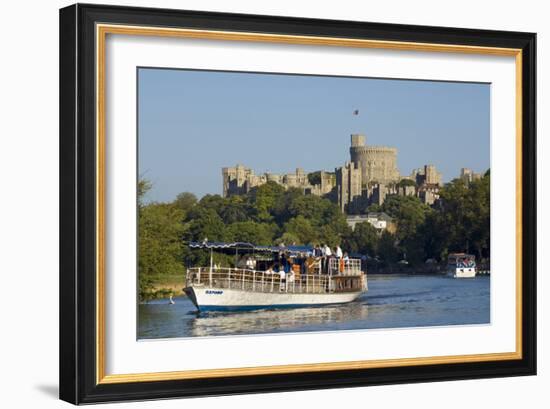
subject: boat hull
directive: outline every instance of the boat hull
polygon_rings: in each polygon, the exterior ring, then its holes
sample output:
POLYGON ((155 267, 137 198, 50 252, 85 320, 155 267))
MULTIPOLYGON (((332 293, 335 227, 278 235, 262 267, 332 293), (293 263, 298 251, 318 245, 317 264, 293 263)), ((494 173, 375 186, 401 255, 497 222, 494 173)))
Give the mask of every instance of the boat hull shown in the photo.
POLYGON ((184 290, 199 311, 236 311, 273 308, 290 308, 347 303, 356 300, 363 292, 324 293, 320 294, 318 293, 260 292, 246 291, 235 289, 196 287, 186 287, 184 290))
POLYGON ((448 271, 448 275, 453 277, 456 278, 474 278, 476 275, 476 269, 474 268, 458 268, 454 269, 451 269, 448 271))

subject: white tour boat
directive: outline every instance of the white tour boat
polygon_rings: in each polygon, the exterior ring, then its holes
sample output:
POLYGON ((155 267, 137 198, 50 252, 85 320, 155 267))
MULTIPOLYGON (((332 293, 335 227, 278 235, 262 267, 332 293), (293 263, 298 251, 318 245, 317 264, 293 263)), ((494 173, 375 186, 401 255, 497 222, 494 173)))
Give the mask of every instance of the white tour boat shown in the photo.
POLYGON ((447 270, 447 274, 455 278, 474 278, 476 275, 476 267, 475 256, 470 254, 462 253, 451 253, 448 257, 447 270))
POLYGON ((191 267, 187 269, 186 284, 184 290, 199 311, 223 311, 297 307, 347 303, 355 300, 367 290, 366 272, 362 271, 360 259, 329 258, 324 265, 321 257, 313 257, 313 248, 305 246, 271 247, 267 246, 257 246, 247 243, 204 243, 190 243, 190 248, 210 250, 210 265, 206 267, 191 267), (236 267, 220 267, 213 263, 213 250, 235 255, 236 267))

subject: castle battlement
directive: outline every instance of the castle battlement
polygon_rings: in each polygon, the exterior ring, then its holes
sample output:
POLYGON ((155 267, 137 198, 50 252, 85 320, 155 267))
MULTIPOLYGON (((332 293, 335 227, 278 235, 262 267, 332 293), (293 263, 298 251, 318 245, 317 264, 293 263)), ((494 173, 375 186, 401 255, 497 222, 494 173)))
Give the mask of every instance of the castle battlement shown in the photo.
POLYGON ((350 151, 354 150, 353 151, 358 153, 365 152, 365 153, 372 152, 385 152, 397 154, 397 148, 384 146, 361 146, 353 147, 354 146, 350 147, 350 151))

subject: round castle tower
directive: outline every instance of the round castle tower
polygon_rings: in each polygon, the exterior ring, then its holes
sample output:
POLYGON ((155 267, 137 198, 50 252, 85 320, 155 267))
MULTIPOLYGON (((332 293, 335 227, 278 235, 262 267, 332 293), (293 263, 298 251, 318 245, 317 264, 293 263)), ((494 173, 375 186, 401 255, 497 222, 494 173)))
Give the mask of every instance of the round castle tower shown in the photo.
POLYGON ((366 145, 366 136, 358 134, 351 134, 350 160, 356 165, 356 167, 361 169, 361 177, 363 185, 373 181, 384 184, 386 184, 398 181, 400 176, 397 167, 397 149, 395 148, 380 146, 370 146, 366 145))

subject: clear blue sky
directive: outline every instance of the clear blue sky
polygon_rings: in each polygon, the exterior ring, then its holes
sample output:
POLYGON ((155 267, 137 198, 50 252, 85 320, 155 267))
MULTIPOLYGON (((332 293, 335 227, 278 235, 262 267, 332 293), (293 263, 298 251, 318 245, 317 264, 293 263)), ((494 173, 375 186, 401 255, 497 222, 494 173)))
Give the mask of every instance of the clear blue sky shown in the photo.
POLYGON ((154 185, 146 200, 171 201, 179 192, 188 191, 200 197, 207 193, 222 194, 221 168, 242 163, 257 172, 291 173, 299 166, 307 171, 324 170, 332 171, 349 159, 350 133, 366 134, 367 144, 391 146, 398 148, 398 166, 402 175, 409 175, 412 169, 433 163, 443 174, 444 182, 458 176, 461 167, 469 167, 480 173, 490 167, 490 85, 486 84, 267 74, 259 74, 141 68, 138 72, 139 175, 151 181, 154 185), (359 115, 352 115, 357 108, 359 115))

